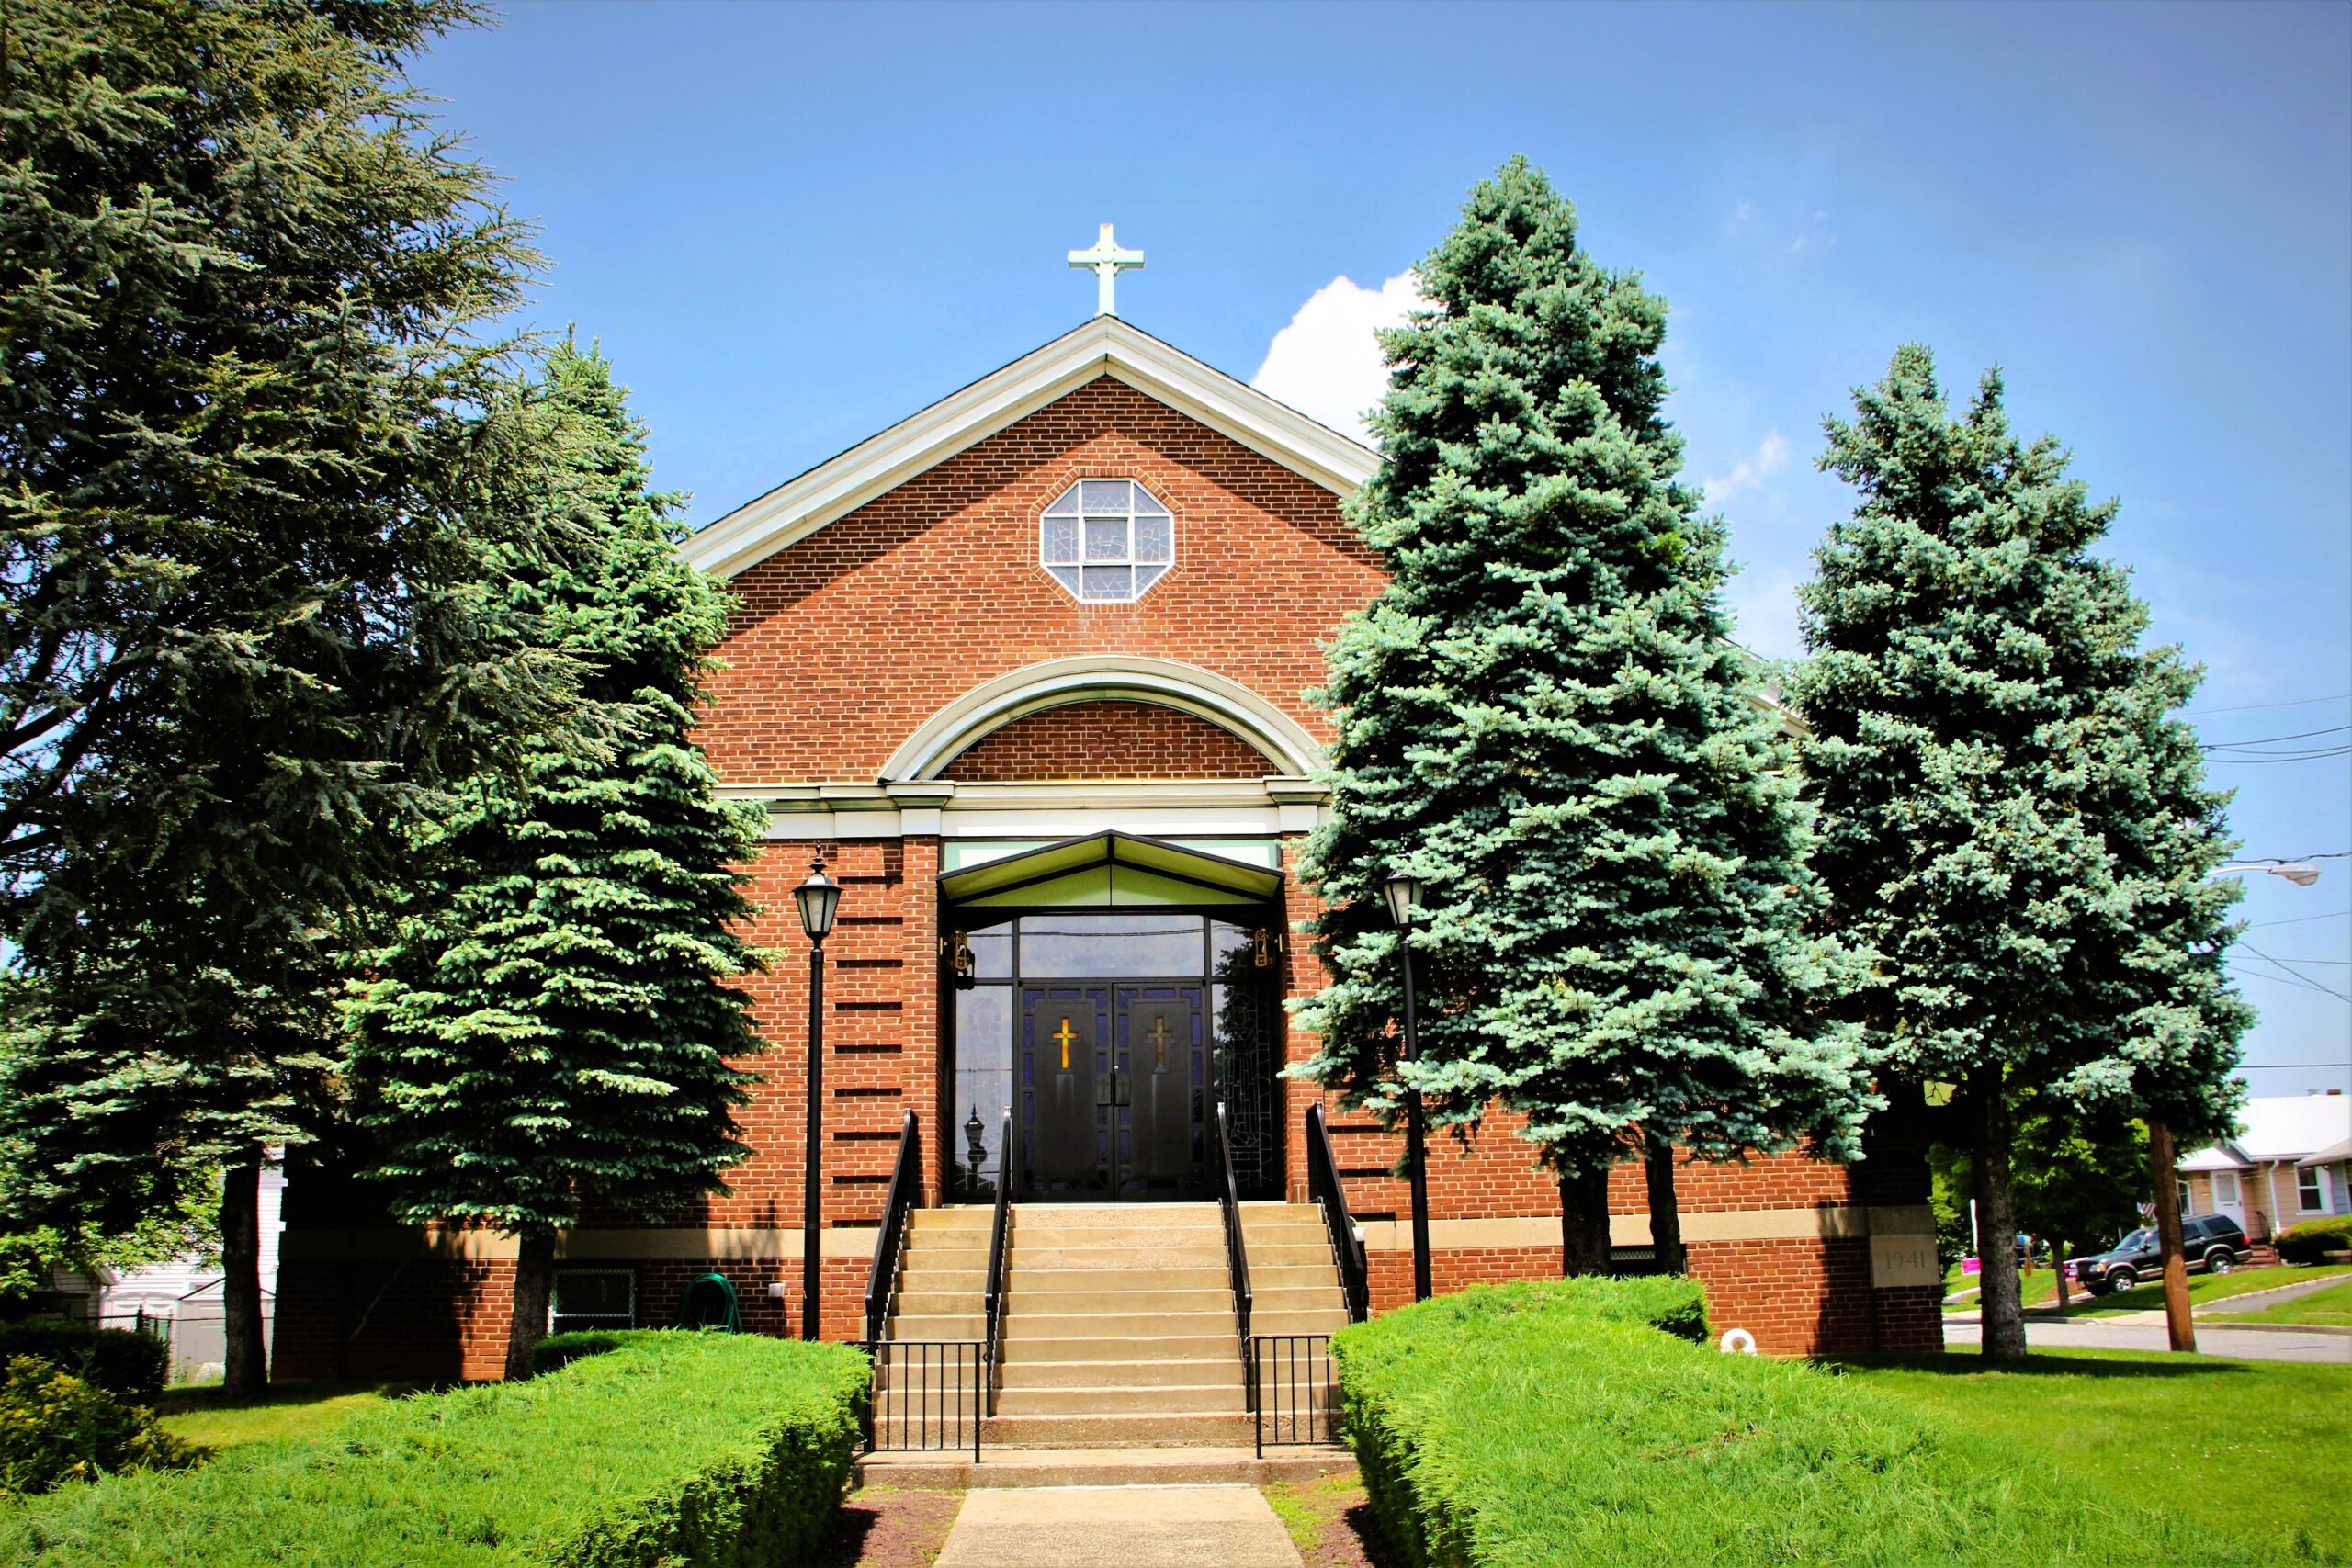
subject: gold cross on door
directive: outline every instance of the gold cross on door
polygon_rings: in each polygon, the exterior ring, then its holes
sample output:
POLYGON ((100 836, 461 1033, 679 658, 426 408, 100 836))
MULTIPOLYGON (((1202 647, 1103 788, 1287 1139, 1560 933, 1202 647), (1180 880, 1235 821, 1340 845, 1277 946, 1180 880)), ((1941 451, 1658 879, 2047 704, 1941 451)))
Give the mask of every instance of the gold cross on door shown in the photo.
POLYGON ((1066 1071, 1069 1066, 1069 1046, 1077 1038, 1071 1029, 1069 1019, 1066 1016, 1060 1020, 1059 1031, 1050 1037, 1061 1044, 1060 1067, 1066 1071))
POLYGON ((1146 1037, 1155 1045, 1155 1070, 1165 1070, 1165 1046, 1173 1037, 1169 1033, 1165 1016, 1155 1018, 1152 1030, 1146 1037))

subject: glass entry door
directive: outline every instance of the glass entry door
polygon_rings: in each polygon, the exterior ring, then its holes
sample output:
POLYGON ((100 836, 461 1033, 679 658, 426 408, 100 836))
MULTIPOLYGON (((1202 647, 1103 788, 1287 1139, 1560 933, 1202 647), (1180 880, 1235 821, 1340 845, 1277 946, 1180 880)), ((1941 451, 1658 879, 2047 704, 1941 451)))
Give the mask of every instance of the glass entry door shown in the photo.
POLYGON ((1015 1055, 1016 1134, 1022 1144, 1016 1195, 1032 1199, 1187 1199, 1207 1194, 1209 1055, 1203 985, 1131 982, 1022 985, 1015 1055))

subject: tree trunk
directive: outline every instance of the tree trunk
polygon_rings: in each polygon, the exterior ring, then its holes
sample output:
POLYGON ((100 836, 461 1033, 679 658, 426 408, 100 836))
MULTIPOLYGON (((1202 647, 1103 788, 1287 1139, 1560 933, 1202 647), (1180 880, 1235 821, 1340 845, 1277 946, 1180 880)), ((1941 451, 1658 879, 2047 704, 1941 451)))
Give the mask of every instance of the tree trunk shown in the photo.
POLYGON ((223 1360, 224 1398, 232 1403, 260 1398, 267 1382, 266 1347, 262 1320, 259 1268, 258 1188, 261 1168, 258 1158, 231 1167, 224 1171, 220 1218, 222 1248, 223 1360))
POLYGON ((2015 1238, 2017 1225, 2012 1176, 2013 1134, 2002 1068, 1995 1063, 1975 1070, 1969 1082, 1973 1129, 1973 1167, 1978 1210, 1981 1293, 1982 1354, 1990 1359, 2018 1359, 2027 1352, 2015 1238))
POLYGON ((2168 1124, 2152 1119, 2147 1122, 2156 1223, 2162 1263, 2164 1296, 2170 1348, 2177 1352, 2195 1352, 2196 1339, 2187 1275, 2174 1145, 2168 1124))
POLYGON ((511 1382, 529 1377, 534 1351, 546 1333, 549 1313, 555 1240, 552 1230, 530 1230, 519 1235, 504 1377, 511 1382))
POLYGON ((1607 1274, 1610 1268, 1610 1233, 1607 1193, 1608 1171, 1604 1168, 1561 1179, 1560 1188, 1562 1202, 1563 1276, 1607 1274))
POLYGON ((1645 1134, 1645 1174, 1654 1256, 1661 1271, 1679 1276, 1689 1272, 1680 1231, 1672 1142, 1653 1134, 1645 1134))

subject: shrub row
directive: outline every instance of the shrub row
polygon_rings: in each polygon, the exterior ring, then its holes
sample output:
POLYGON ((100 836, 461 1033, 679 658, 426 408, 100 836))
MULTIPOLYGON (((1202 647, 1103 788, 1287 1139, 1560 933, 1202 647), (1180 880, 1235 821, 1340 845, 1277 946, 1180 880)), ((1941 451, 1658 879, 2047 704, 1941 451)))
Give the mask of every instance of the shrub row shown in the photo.
POLYGON ((2352 1250, 2352 1215, 2324 1216, 2303 1221, 2275 1234, 2274 1246, 2284 1261, 2298 1264, 2317 1264, 2324 1261, 2326 1252, 2352 1250))
POLYGON ((0 1324, 0 1366, 18 1357, 31 1357, 51 1364, 116 1395, 142 1404, 160 1397, 168 1373, 169 1348, 163 1337, 61 1320, 33 1319, 0 1324))
POLYGON ((323 1439, 253 1444, 188 1474, 123 1476, 39 1500, 0 1524, 0 1562, 92 1568, 220 1568, 259 1562, 360 1568, 727 1568, 801 1563, 820 1542, 846 1487, 867 1385, 867 1360, 856 1348, 736 1335, 652 1333, 530 1381, 423 1395, 357 1412, 323 1439))
POLYGON ((1690 1281, 1576 1280, 1475 1288, 1345 1329, 1334 1340, 1347 1430, 1380 1525, 1411 1568, 1654 1567, 1665 1563, 1808 1564, 1826 1568, 1882 1568, 1960 1562, 2247 1563, 2260 1561, 2151 1506, 2098 1495, 1980 1440, 1940 1436, 1916 1414, 1824 1368, 1723 1353, 1690 1340, 1704 1307, 1690 1281))

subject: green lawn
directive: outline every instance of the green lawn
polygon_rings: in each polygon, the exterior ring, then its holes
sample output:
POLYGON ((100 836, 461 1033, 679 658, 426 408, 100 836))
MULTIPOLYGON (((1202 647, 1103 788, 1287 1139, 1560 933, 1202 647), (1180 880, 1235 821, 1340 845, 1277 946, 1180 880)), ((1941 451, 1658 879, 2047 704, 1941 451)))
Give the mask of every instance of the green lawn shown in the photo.
POLYGON ((2263 1323, 2352 1325, 2352 1280, 2299 1297, 2252 1310, 2208 1314, 2222 1321, 2263 1323))
MULTIPOLYGON (((2352 1275, 2352 1269, 2339 1264, 2320 1267, 2244 1269, 2219 1276, 2194 1274, 2189 1277, 2189 1294, 2192 1307, 2254 1292, 2326 1278, 2352 1275)), ((2150 1280, 2129 1291, 2098 1297, 2083 1296, 2070 1303, 2065 1316, 2106 1316, 2127 1313, 2163 1309, 2161 1280, 2150 1280)))
POLYGON ((2344 1507, 2344 1477, 2352 1474, 2352 1367, 2234 1360, 2217 1356, 2176 1357, 2156 1352, 2037 1351, 2021 1361, 1988 1368, 1974 1352, 1839 1361, 1842 1371, 1928 1415, 1942 1427, 2027 1452, 2115 1495, 2159 1500, 2216 1532, 2273 1550, 2278 1562, 2352 1562, 2352 1515, 2344 1507))
POLYGON ((377 1404, 409 1391, 405 1386, 320 1382, 274 1385, 261 1400, 235 1404, 225 1404, 219 1385, 175 1388, 166 1392, 156 1406, 164 1427, 182 1438, 217 1448, 230 1448, 260 1441, 316 1437, 357 1410, 377 1404))

